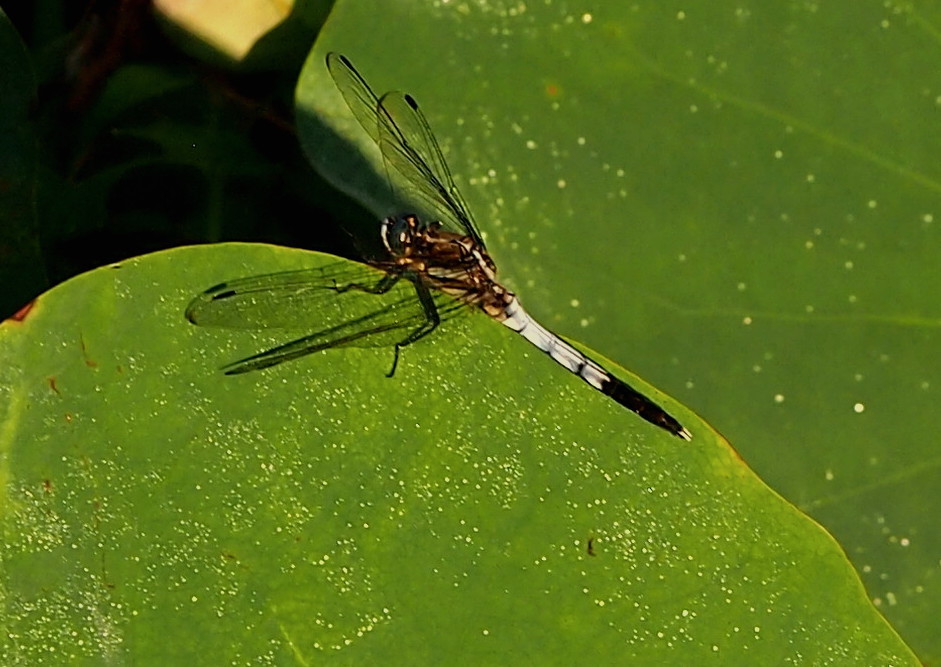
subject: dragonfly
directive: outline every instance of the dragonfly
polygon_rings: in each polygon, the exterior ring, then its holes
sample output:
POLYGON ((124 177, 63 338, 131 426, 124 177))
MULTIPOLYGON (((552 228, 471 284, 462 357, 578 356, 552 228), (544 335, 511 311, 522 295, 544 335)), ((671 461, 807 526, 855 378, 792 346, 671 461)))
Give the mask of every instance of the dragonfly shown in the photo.
POLYGON ((195 325, 250 329, 316 329, 313 333, 227 365, 223 370, 230 375, 269 368, 322 350, 346 347, 394 347, 394 357, 389 376, 394 374, 401 350, 431 334, 444 320, 474 307, 518 334, 583 381, 647 421, 682 439, 691 440, 691 433, 660 406, 539 323, 524 310, 515 294, 498 282, 496 265, 488 252, 479 229, 452 176, 441 149, 422 111, 411 95, 396 91, 377 96, 347 57, 331 51, 326 58, 326 68, 354 117, 379 148, 385 165, 400 175, 408 201, 424 209, 425 215, 402 213, 384 218, 378 228, 384 254, 365 263, 348 262, 232 280, 210 288, 190 301, 184 315, 195 325))

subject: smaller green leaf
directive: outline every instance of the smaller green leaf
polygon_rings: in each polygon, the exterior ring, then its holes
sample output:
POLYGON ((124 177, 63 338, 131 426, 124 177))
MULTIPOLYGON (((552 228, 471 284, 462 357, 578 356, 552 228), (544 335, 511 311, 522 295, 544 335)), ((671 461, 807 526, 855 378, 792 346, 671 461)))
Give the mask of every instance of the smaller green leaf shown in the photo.
POLYGON ((248 333, 193 327, 182 315, 193 295, 226 279, 323 265, 337 259, 284 248, 235 244, 165 251, 79 276, 38 299, 24 320, 0 325, 0 446, 5 495, 2 504, 3 663, 92 662, 311 663, 328 656, 353 663, 506 662, 523 654, 536 663, 595 661, 687 664, 717 658, 727 663, 917 664, 913 656, 871 605, 845 555, 826 533, 763 485, 708 426, 622 369, 613 368, 680 418, 695 435, 692 443, 681 442, 611 402, 481 313, 455 319, 404 352, 395 377, 384 377, 392 354, 384 349, 331 350, 260 372, 226 378, 218 367, 286 340, 283 332, 248 333))

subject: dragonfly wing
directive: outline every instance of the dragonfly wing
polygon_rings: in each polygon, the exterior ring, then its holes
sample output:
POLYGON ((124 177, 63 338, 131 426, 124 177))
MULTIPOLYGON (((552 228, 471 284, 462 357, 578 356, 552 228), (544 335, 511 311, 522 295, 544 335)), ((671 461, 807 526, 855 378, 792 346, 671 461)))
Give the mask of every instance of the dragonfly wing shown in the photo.
POLYGON ((304 329, 313 333, 230 365, 226 372, 237 373, 268 367, 324 349, 347 346, 364 347, 392 346, 412 339, 434 319, 443 320, 455 314, 464 304, 442 292, 423 288, 422 293, 427 295, 425 303, 420 299, 414 275, 396 273, 348 262, 341 262, 318 268, 269 274, 234 280, 214 286, 192 300, 186 310, 186 318, 197 325, 256 330, 273 329, 304 329))
POLYGON ((467 234, 483 247, 483 242, 467 206, 455 184, 442 152, 423 114, 412 97, 400 92, 387 93, 380 100, 345 56, 332 52, 327 55, 327 67, 337 87, 357 121, 379 147, 385 161, 404 178, 408 186, 405 197, 417 199, 414 203, 426 208, 422 212, 463 234, 467 234))
MULTIPOLYGON (((412 299, 408 306, 412 312, 402 313, 402 303, 390 304, 356 320, 351 320, 286 343, 225 366, 225 373, 231 375, 267 368, 323 350, 344 347, 391 347, 397 344, 403 345, 428 333, 437 325, 422 308, 417 299, 412 299)), ((461 304, 452 299, 443 303, 444 309, 436 312, 439 320, 451 315, 461 304)))
POLYGON ((442 223, 470 236, 483 248, 483 241, 467 205, 455 183, 441 149, 416 101, 410 95, 395 91, 384 94, 379 103, 379 144, 383 156, 410 184, 409 194, 418 197, 442 223))
POLYGON ((262 275, 221 283, 196 296, 187 307, 185 316, 196 325, 243 329, 296 329, 313 330, 326 328, 342 322, 359 318, 377 309, 384 302, 376 297, 383 294, 388 303, 401 302, 400 307, 407 307, 407 301, 415 301, 414 288, 408 281, 398 281, 399 275, 365 265, 348 262, 340 262, 316 268, 262 275))
POLYGON ((329 52, 326 61, 328 69, 347 105, 359 123, 378 146, 379 142, 379 122, 377 114, 379 103, 378 98, 363 78, 355 69, 346 57, 335 52, 329 52))

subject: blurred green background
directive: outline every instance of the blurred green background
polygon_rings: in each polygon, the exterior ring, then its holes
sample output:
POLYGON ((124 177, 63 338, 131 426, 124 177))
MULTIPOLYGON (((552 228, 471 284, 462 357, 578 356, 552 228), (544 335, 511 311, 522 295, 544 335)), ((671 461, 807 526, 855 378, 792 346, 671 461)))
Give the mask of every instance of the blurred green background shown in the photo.
POLYGON ((875 604, 926 663, 941 658, 935 622, 941 542, 934 525, 941 483, 937 470, 937 286, 938 115, 941 111, 941 75, 936 66, 941 12, 909 3, 843 2, 634 4, 601 10, 587 6, 397 3, 378 12, 369 3, 300 4, 237 62, 192 39, 201 16, 167 19, 168 11, 130 3, 75 5, 41 1, 13 13, 3 35, 4 199, 0 250, 5 316, 46 289, 83 270, 154 250, 205 241, 258 240, 355 256, 374 229, 375 214, 354 204, 370 195, 319 148, 343 130, 343 109, 320 65, 327 49, 345 52, 378 91, 404 87, 421 102, 504 276, 536 318, 630 368, 707 419, 767 483, 826 527, 847 551, 875 604), (308 158, 354 197, 341 195, 309 167, 308 158))

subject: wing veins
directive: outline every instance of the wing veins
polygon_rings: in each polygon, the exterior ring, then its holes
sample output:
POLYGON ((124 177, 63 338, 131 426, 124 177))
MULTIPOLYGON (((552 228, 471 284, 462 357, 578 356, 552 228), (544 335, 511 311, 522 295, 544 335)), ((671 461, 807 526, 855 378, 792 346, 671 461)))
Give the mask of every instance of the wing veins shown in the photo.
POLYGON ((385 162, 403 177, 410 186, 407 194, 418 198, 434 218, 471 237, 483 247, 483 241, 472 215, 455 183, 439 145, 425 117, 412 97, 400 92, 388 92, 379 99, 363 78, 346 58, 336 53, 327 55, 327 65, 336 85, 357 121, 378 146, 385 162))

